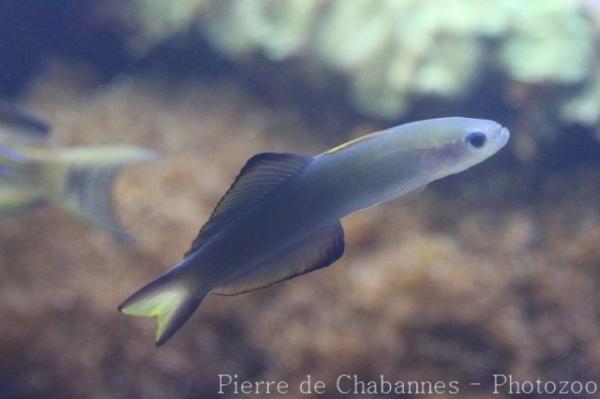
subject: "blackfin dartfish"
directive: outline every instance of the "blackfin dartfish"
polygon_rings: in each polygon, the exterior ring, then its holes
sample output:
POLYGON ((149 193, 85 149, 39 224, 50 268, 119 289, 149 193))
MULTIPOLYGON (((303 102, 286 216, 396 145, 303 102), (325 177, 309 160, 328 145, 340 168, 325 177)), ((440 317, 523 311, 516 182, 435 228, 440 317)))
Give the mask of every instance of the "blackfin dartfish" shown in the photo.
POLYGON ((113 212, 112 189, 114 178, 119 170, 126 165, 157 158, 154 151, 130 146, 90 146, 60 149, 52 149, 39 145, 27 145, 22 141, 37 137, 38 139, 47 134, 50 128, 46 123, 11 106, 0 105, 0 216, 11 215, 49 203, 68 212, 83 221, 108 231, 119 240, 126 241, 132 238, 120 225, 113 212))
POLYGON ((328 266, 343 255, 345 236, 339 219, 353 212, 420 190, 432 181, 464 170, 487 159, 507 143, 510 131, 493 121, 455 117, 415 122, 398 126, 356 139, 315 156, 284 153, 262 153, 250 158, 233 184, 220 201, 181 262, 167 272, 133 294, 120 306, 119 310, 127 315, 156 317, 158 323, 156 345, 162 345, 184 324, 207 294, 234 295, 250 292, 328 266))

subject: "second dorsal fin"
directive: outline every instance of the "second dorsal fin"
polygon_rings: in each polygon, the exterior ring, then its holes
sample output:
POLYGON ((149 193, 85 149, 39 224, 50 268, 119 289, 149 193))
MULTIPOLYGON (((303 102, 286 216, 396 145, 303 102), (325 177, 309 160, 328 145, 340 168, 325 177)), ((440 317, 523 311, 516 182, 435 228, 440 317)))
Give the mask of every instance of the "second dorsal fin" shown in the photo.
POLYGON ((210 239, 217 232, 226 225, 248 211, 259 201, 281 184, 300 173, 311 160, 311 156, 287 153, 260 153, 249 159, 229 189, 221 199, 208 220, 201 230, 184 257, 189 256, 210 239))

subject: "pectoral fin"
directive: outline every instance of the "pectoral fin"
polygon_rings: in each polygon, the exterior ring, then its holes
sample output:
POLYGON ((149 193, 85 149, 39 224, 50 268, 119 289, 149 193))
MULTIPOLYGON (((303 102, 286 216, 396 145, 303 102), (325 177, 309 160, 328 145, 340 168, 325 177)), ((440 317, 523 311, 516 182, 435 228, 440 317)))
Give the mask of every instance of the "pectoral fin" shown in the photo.
POLYGON ((291 245, 285 250, 272 257, 244 275, 225 285, 216 288, 211 292, 218 295, 237 295, 264 288, 277 283, 311 272, 329 265, 341 257, 344 251, 344 233, 341 225, 338 221, 333 224, 317 230, 291 245))

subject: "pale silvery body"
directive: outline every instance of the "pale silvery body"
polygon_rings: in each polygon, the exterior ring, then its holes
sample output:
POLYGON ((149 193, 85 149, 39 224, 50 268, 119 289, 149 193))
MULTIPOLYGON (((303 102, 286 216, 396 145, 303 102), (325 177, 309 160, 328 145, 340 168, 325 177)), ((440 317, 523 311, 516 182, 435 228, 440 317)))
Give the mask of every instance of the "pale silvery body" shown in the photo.
POLYGON ((432 181, 464 170, 488 158, 505 145, 509 137, 509 131, 493 121, 454 117, 422 121, 399 126, 359 138, 314 157, 294 154, 260 154, 250 159, 219 204, 182 261, 172 269, 128 298, 119 309, 126 314, 158 317, 157 344, 167 341, 189 317, 207 294, 234 295, 255 290, 327 266, 342 256, 344 248, 343 231, 339 219, 351 213, 420 189, 432 181))

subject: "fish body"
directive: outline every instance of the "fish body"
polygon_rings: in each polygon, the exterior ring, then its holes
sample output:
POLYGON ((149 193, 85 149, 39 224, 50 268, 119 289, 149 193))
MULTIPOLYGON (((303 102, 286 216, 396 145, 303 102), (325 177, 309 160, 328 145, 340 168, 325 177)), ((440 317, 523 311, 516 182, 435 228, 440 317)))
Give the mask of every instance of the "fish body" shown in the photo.
POLYGON ((432 181, 464 170, 488 158, 506 144, 509 134, 507 129, 492 121, 463 118, 441 118, 402 125, 357 139, 315 156, 266 153, 251 158, 219 204, 182 261, 175 267, 135 293, 121 305, 120 310, 127 314, 158 317, 157 344, 165 343, 189 317, 207 294, 235 295, 255 290, 327 266, 343 255, 344 246, 343 231, 339 220, 349 214, 421 189, 432 181))
POLYGON ((42 136, 47 132, 45 123, 14 108, 0 103, 0 215, 5 217, 47 204, 53 205, 68 212, 79 219, 109 232, 118 239, 124 241, 130 240, 131 236, 120 226, 113 211, 112 194, 113 180, 119 170, 124 166, 157 158, 153 151, 131 146, 85 146, 62 149, 50 149, 40 146, 25 145, 25 141, 33 137, 42 136))

